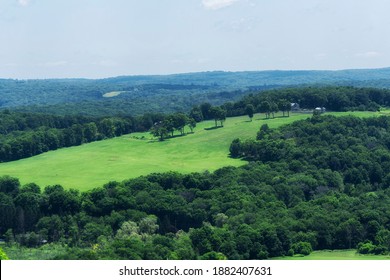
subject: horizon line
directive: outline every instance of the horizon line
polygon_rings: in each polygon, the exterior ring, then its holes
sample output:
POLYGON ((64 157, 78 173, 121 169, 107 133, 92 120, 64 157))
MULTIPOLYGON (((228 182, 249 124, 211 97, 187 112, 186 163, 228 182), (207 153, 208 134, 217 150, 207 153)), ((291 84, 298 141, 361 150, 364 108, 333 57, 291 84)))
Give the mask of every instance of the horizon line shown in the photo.
POLYGON ((354 68, 332 69, 279 69, 257 70, 239 70, 235 71, 225 70, 208 70, 202 71, 184 72, 180 72, 161 74, 126 74, 114 76, 109 76, 97 78, 79 77, 71 77, 41 78, 6 78, 0 77, 0 80, 28 81, 53 80, 102 80, 119 78, 132 77, 164 77, 180 75, 188 75, 208 73, 240 73, 271 72, 331 72, 354 71, 359 71, 382 70, 390 70, 390 66, 386 67, 370 68, 354 68))

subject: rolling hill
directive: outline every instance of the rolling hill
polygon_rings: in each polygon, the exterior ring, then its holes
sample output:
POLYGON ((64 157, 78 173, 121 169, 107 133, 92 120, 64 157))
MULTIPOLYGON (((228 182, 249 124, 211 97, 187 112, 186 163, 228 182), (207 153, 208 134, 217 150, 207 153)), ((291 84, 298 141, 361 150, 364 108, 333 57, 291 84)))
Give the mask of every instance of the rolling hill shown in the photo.
MULTIPOLYGON (((60 184, 67 188, 75 188, 81 190, 87 190, 95 187, 99 187, 110 181, 120 181, 156 172, 177 171, 183 173, 210 171, 226 166, 241 166, 245 162, 228 157, 230 143, 236 138, 254 138, 260 126, 266 122, 272 128, 298 120, 307 118, 311 114, 293 114, 288 118, 278 118, 265 120, 263 115, 257 114, 251 123, 247 116, 228 118, 225 123, 223 128, 213 129, 214 121, 206 121, 198 124, 194 133, 183 137, 175 137, 162 142, 153 139, 149 133, 135 133, 116 138, 48 152, 31 158, 5 163, 0 163, 0 174, 19 178, 22 184, 33 182, 43 187, 49 185, 60 184)), ((352 114, 363 117, 367 116, 378 115, 378 112, 332 113, 338 115, 352 114)))

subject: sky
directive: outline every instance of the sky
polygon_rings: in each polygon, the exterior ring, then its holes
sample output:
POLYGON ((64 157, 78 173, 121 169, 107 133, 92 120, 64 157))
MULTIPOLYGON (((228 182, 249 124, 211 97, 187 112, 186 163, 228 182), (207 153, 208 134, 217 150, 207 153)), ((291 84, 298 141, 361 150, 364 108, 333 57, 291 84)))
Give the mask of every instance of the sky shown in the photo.
POLYGON ((0 0, 0 78, 28 79, 63 78, 101 78, 126 75, 166 74, 211 71, 303 70, 333 70, 390 67, 390 1, 386 0, 157 0, 0 0))

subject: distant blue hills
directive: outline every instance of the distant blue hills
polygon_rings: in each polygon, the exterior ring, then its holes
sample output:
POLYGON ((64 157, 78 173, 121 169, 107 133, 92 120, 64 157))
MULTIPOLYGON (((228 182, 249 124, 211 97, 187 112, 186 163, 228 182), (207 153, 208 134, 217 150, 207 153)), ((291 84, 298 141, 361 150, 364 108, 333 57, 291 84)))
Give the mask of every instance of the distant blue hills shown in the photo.
MULTIPOLYGON (((20 110, 57 112, 62 105, 62 113, 69 109, 73 113, 80 113, 93 107, 102 109, 120 105, 125 108, 116 113, 131 114, 139 114, 151 111, 170 111, 185 110, 200 102, 208 102, 215 104, 236 100, 249 91, 256 91, 284 87, 332 85, 343 86, 390 88, 390 67, 377 69, 358 69, 331 71, 327 70, 316 70, 284 71, 280 70, 264 71, 251 71, 233 72, 217 71, 162 75, 151 75, 123 76, 101 79, 42 79, 28 80, 0 79, 0 108, 14 108, 20 110), (104 94, 117 91, 122 93, 110 98, 104 98, 104 94), (79 108, 74 108, 76 103, 79 108)), ((108 110, 106 114, 111 114, 112 110, 108 110)))

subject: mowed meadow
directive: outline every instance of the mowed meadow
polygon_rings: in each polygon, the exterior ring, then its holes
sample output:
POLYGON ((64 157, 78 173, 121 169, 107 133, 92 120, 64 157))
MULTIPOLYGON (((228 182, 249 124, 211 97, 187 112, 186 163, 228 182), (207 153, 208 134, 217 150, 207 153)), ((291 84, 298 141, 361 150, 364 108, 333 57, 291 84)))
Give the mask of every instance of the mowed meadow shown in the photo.
MULTIPOLYGON (((73 188, 83 191, 101 186, 110 181, 120 181, 152 173, 174 171, 184 173, 213 171, 224 166, 239 166, 245 164, 245 161, 229 158, 229 147, 233 139, 255 138, 257 132, 262 124, 266 123, 272 128, 310 117, 310 114, 292 114, 288 117, 282 117, 278 114, 274 119, 264 119, 264 114, 256 114, 251 122, 247 116, 227 118, 223 128, 214 128, 214 121, 205 121, 197 124, 194 133, 190 133, 184 136, 175 135, 175 137, 161 142, 152 137, 150 133, 135 133, 115 138, 49 152, 29 158, 0 164, 0 176, 9 175, 18 178, 22 184, 33 182, 42 187, 59 184, 67 188, 73 188)), ((331 113, 337 115, 346 115, 351 114, 362 117, 367 117, 382 114, 377 112, 348 112, 346 113, 331 113)), ((190 129, 186 128, 187 134, 190 129)))

